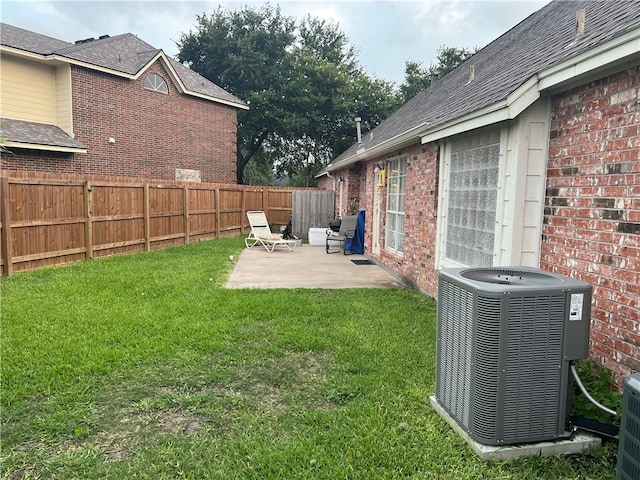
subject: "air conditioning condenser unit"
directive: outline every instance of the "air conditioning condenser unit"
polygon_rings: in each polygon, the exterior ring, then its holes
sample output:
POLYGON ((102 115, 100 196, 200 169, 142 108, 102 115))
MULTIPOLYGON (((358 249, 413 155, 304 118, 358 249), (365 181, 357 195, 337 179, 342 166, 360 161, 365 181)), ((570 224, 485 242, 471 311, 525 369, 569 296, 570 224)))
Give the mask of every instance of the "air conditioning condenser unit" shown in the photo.
POLYGON ((439 274, 437 337, 436 396, 438 402, 472 439, 487 445, 501 445, 552 440, 570 436, 567 423, 570 411, 570 361, 587 358, 592 287, 587 283, 541 270, 525 267, 506 267, 502 268, 466 268, 442 269, 439 274))

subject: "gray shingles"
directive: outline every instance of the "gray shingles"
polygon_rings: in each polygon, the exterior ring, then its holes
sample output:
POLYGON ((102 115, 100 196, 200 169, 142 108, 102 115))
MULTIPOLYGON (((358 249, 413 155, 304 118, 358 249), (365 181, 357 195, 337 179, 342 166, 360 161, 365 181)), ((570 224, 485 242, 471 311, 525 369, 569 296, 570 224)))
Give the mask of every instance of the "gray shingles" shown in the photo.
POLYGON ((67 58, 132 75, 136 74, 147 65, 149 61, 161 51, 153 47, 132 34, 129 33, 90 41, 85 43, 75 44, 56 51, 56 54, 67 58))
POLYGON ((57 50, 67 47, 73 44, 60 40, 16 27, 2 23, 0 25, 0 43, 17 49, 42 55, 47 55, 51 54, 57 50))
POLYGON ((419 93, 373 130, 373 138, 365 134, 362 146, 353 145, 330 164, 334 166, 355 156, 357 148, 370 149, 418 126, 427 121, 430 128, 442 125, 468 114, 504 100, 519 87, 536 74, 640 26, 640 2, 636 0, 596 1, 578 1, 556 0, 530 16, 478 52, 431 87, 419 93), (584 8, 586 12, 586 29, 583 35, 576 39, 576 12, 584 8), (474 67, 475 76, 474 81, 468 82, 470 65, 474 67))
POLYGON ((33 122, 11 119, 6 119, 2 118, 0 121, 0 128, 3 136, 6 140, 19 143, 43 145, 55 147, 63 147, 79 149, 84 149, 88 148, 80 142, 70 136, 57 126, 33 122))

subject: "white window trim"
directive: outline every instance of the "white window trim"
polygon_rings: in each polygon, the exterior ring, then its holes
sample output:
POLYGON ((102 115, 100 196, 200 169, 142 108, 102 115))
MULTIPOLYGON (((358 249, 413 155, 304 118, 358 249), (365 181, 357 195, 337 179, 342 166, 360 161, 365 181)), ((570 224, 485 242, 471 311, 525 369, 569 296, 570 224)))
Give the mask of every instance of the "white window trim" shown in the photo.
MULTIPOLYGON (((407 156, 399 156, 387 160, 386 169, 386 181, 385 204, 385 250, 393 253, 399 256, 403 256, 406 240, 406 212, 407 206, 406 202, 407 192, 408 162, 407 156), (386 229, 388 228, 387 219, 389 212, 388 206, 389 204, 389 182, 391 181, 391 177, 389 167, 390 163, 396 161, 401 161, 405 160, 405 174, 404 209, 402 212, 403 220, 403 249, 402 251, 389 247, 387 243, 387 233, 386 229)), ((399 211, 394 211, 397 215, 399 211)))
MULTIPOLYGON (((493 266, 521 265, 539 267, 541 245, 542 225, 544 213, 546 165, 548 157, 548 144, 550 120, 550 102, 546 99, 541 99, 524 112, 514 121, 494 126, 500 129, 500 147, 499 172, 493 266), (537 125, 539 138, 535 140, 529 130, 534 123, 537 125), (525 248, 524 236, 530 235, 529 246, 525 248), (523 218, 526 207, 529 218, 523 218)), ((468 267, 445 257, 446 227, 448 205, 447 184, 450 171, 451 142, 448 138, 440 141, 441 150, 435 257, 437 269, 468 267)))
MULTIPOLYGON (((459 268, 468 266, 446 257, 445 252, 447 224, 446 222, 449 203, 448 188, 448 181, 450 173, 451 151, 452 145, 451 139, 447 139, 441 143, 440 175, 439 184, 438 217, 437 223, 436 264, 441 268, 459 268)), ((495 127, 500 129, 499 177, 498 180, 497 193, 496 218, 494 230, 493 265, 496 265, 496 261, 501 243, 500 233, 501 229, 498 228, 499 219, 503 218, 503 212, 501 207, 504 203, 502 200, 504 189, 504 151, 505 127, 495 127)))

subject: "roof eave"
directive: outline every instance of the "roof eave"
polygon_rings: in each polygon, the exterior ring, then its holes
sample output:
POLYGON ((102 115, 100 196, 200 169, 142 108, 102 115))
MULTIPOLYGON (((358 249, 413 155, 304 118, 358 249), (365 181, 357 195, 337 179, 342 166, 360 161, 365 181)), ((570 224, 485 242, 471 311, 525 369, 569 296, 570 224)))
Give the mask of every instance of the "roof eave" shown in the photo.
POLYGON ((423 135, 421 139, 421 143, 425 144, 468 131, 515 118, 538 99, 541 96, 538 88, 538 79, 534 76, 509 95, 506 99, 487 106, 451 121, 436 127, 423 135))
POLYGON ((598 72, 609 69, 613 66, 619 65, 627 60, 640 57, 640 28, 635 28, 607 42, 597 46, 543 71, 538 74, 540 90, 550 90, 561 87, 579 77, 586 76, 593 72, 598 72))
POLYGON ((160 58, 162 62, 180 93, 222 104, 236 108, 245 110, 249 110, 249 106, 245 104, 222 99, 211 96, 190 90, 185 86, 180 77, 169 61, 166 55, 163 51, 160 51, 142 70, 146 69, 146 67, 154 62, 159 58, 160 58))
POLYGON ((33 150, 67 153, 73 153, 86 154, 88 150, 85 148, 62 146, 49 145, 30 143, 5 140, 2 144, 3 147, 10 148, 17 148, 33 150))
POLYGON ((397 135, 381 143, 370 148, 362 147, 357 150, 355 155, 347 158, 334 165, 328 165, 324 170, 329 173, 333 171, 337 171, 361 161, 366 161, 397 150, 413 143, 420 139, 421 134, 428 125, 428 122, 424 122, 405 132, 397 135))
POLYGON ((488 106, 430 130, 421 139, 423 144, 435 141, 464 132, 515 118, 538 99, 543 91, 552 91, 565 88, 572 83, 578 82, 583 83, 588 76, 595 73, 601 76, 603 71, 619 69, 621 65, 632 60, 636 62, 640 57, 640 28, 628 32, 608 42, 604 43, 556 65, 538 73, 513 92, 504 100, 488 106))

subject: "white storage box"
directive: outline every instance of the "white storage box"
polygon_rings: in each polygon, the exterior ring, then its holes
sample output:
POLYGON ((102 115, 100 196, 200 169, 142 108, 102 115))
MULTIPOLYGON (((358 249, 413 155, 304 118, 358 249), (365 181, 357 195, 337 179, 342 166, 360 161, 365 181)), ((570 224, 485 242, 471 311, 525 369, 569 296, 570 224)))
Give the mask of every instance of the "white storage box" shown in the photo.
POLYGON ((322 246, 326 244, 325 240, 327 235, 326 234, 327 228, 310 228, 308 236, 309 245, 322 246))

